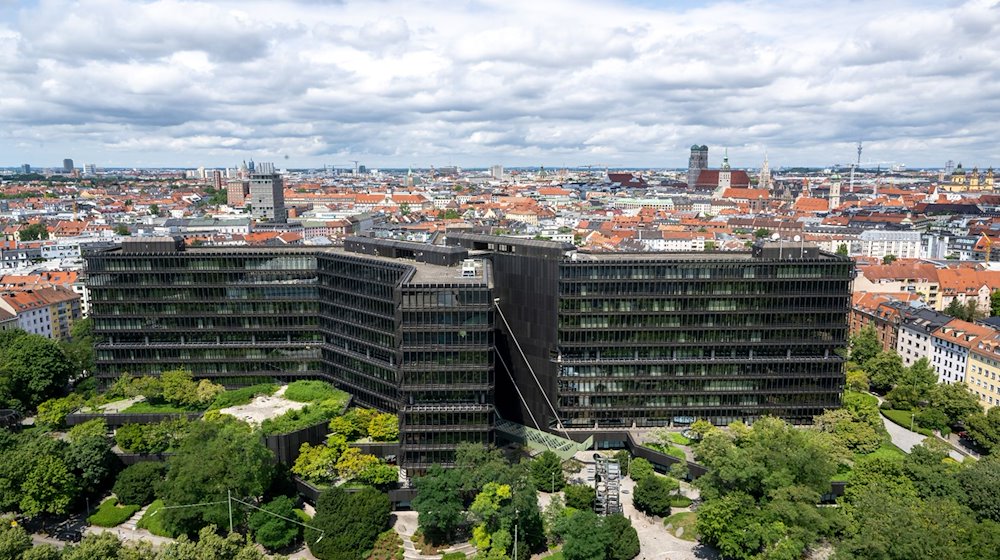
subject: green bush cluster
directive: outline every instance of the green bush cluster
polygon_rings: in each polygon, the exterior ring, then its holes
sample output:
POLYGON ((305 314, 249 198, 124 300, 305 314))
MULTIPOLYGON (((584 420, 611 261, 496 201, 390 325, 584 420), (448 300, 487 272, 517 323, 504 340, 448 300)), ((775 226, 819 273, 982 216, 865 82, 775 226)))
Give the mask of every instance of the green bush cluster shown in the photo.
POLYGON ((327 382, 312 380, 301 380, 290 383, 285 390, 283 397, 291 401, 312 403, 334 399, 340 400, 346 404, 349 395, 346 393, 337 389, 327 382))
POLYGON ((232 390, 228 390, 218 395, 207 410, 217 410, 230 407, 244 405, 249 403, 258 396, 264 396, 273 394, 278 389, 277 385, 270 383, 263 383, 232 390))
POLYGON ((155 490, 165 477, 167 468, 164 463, 156 462, 141 462, 125 468, 119 473, 113 488, 115 494, 121 502, 128 504, 147 505, 155 499, 155 490))
POLYGON ((107 499, 101 503, 97 511, 87 518, 89 523, 100 527, 115 527, 125 522, 142 508, 138 505, 122 505, 117 498, 112 497, 107 499))
POLYGON ((151 424, 126 424, 117 429, 115 435, 115 441, 122 450, 129 452, 151 454, 166 452, 172 448, 189 432, 191 423, 183 418, 151 424))

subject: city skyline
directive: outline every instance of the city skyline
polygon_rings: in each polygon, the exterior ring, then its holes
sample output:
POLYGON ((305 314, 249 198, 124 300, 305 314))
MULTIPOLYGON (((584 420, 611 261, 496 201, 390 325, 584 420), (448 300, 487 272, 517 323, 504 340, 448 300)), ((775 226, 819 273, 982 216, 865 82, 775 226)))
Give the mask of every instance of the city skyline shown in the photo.
POLYGON ((864 140, 863 166, 943 167, 946 159, 981 168, 1000 165, 1000 153, 992 126, 999 112, 1000 39, 990 31, 1000 25, 1000 6, 991 1, 853 3, 657 2, 473 2, 459 5, 437 2, 234 2, 12 1, 0 1, 0 166, 56 167, 65 157, 103 167, 223 167, 251 157, 289 168, 344 166, 355 159, 371 167, 444 166, 584 166, 684 168, 692 142, 711 146, 710 166, 718 166, 726 146, 734 167, 759 167, 766 151, 772 166, 823 166, 854 162, 856 141, 864 140))

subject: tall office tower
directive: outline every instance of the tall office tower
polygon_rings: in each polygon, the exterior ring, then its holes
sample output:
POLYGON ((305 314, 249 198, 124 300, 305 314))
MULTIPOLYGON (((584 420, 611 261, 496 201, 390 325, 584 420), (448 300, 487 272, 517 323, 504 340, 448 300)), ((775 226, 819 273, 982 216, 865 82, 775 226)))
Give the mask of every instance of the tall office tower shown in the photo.
POLYGON ((275 172, 273 163, 260 163, 254 164, 251 160, 249 170, 249 194, 252 208, 251 212, 254 219, 261 222, 285 223, 287 217, 284 205, 283 190, 283 181, 280 175, 275 172))
POLYGON ((199 166, 197 169, 197 178, 202 180, 207 179, 207 175, 206 170, 204 166, 199 166))
POLYGON ((21 166, 21 170, 23 174, 27 174, 31 173, 31 168, 30 164, 24 164, 21 166))
POLYGON ((950 175, 954 172, 955 168, 955 164, 953 160, 947 160, 945 166, 944 172, 946 176, 950 175))
POLYGON ((63 171, 67 173, 71 173, 74 169, 74 163, 72 159, 67 158, 63 160, 63 171))
POLYGON ((502 165, 493 165, 490 169, 490 174, 493 179, 502 181, 504 177, 504 169, 502 165))
POLYGON ((221 170, 212 170, 212 182, 213 188, 217 190, 221 190, 223 185, 223 178, 221 170))
POLYGON ((688 186, 693 188, 697 181, 701 170, 708 169, 708 149, 707 145, 692 145, 690 150, 689 165, 687 179, 688 186))
POLYGON ((96 174, 96 165, 92 163, 87 163, 89 164, 84 164, 84 174, 90 176, 92 176, 96 174))

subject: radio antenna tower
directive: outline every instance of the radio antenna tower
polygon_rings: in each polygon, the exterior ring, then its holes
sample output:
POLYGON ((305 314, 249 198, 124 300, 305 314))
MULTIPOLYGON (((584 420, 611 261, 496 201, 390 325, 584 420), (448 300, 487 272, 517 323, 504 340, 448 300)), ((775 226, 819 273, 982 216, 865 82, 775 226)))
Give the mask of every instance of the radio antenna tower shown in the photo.
POLYGON ((851 167, 851 171, 849 183, 850 183, 849 188, 850 192, 854 193, 854 184, 855 170, 860 166, 860 162, 863 146, 860 140, 857 145, 857 163, 851 167))

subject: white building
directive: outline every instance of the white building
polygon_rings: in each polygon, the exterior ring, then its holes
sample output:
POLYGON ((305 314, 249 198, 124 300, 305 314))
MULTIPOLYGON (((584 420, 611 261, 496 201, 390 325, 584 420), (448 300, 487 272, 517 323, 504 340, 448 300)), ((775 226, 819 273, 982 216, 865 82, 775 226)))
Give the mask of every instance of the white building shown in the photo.
POLYGON ((938 375, 938 381, 942 383, 964 383, 969 353, 973 340, 977 337, 991 333, 992 329, 957 319, 956 318, 934 332, 931 337, 932 355, 931 363, 938 375))
POLYGON ((861 233, 856 241, 851 244, 851 255, 881 258, 890 255, 900 258, 922 258, 922 246, 921 233, 913 231, 896 231, 866 230, 861 233))
POLYGON ((922 358, 926 358, 933 365, 934 361, 933 348, 931 337, 934 332, 952 320, 954 318, 927 308, 921 308, 907 312, 902 318, 899 326, 896 350, 902 359, 904 366, 909 367, 922 358))

